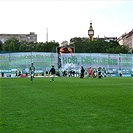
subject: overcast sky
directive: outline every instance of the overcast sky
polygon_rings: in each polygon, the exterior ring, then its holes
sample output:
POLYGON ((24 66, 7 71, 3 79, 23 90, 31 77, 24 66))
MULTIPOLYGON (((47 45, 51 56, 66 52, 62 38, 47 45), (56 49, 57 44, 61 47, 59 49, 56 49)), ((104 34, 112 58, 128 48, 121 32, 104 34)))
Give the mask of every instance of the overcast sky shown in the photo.
POLYGON ((48 41, 54 40, 57 42, 61 42, 65 40, 70 41, 71 38, 76 37, 88 37, 88 30, 90 25, 90 21, 92 21, 93 29, 94 27, 95 37, 105 37, 103 36, 112 37, 118 37, 127 32, 131 31, 133 28, 133 1, 123 0, 118 1, 118 0, 92 0, 94 1, 88 0, 71 0, 64 1, 58 0, 27 0, 29 1, 23 0, 24 1, 18 0, 0 0, 0 34, 4 33, 15 34, 28 34, 31 32, 35 32, 38 36, 38 42, 46 42, 46 33, 48 28, 48 41))

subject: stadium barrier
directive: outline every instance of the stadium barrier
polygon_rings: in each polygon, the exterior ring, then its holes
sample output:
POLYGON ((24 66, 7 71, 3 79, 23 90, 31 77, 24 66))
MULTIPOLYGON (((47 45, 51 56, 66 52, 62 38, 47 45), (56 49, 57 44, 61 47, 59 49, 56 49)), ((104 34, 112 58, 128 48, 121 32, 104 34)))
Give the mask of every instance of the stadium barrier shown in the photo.
POLYGON ((128 76, 132 74, 133 72, 133 54, 114 54, 94 53, 72 53, 74 54, 66 53, 59 54, 55 53, 37 52, 19 52, 15 53, 1 53, 0 56, 0 77, 15 77, 15 74, 16 70, 17 70, 21 71, 21 74, 29 73, 29 68, 32 62, 34 63, 36 69, 35 73, 39 75, 36 76, 42 76, 42 74, 46 74, 47 71, 48 73, 52 65, 54 65, 56 70, 58 70, 58 71, 61 77, 63 71, 67 71, 68 72, 72 70, 79 74, 81 66, 83 66, 87 73, 88 68, 91 67, 96 69, 100 67, 103 68, 105 68, 107 73, 109 73, 114 76, 119 76, 119 72, 122 71, 123 75, 124 76, 128 76))

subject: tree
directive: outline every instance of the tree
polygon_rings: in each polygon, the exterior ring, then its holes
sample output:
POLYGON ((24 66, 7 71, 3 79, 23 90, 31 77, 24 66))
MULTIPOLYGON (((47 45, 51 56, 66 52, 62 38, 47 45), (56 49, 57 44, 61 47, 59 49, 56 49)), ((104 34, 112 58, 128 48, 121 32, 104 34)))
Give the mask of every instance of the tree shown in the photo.
POLYGON ((68 46, 68 41, 64 40, 66 41, 62 41, 61 44, 61 46, 66 46, 64 47, 68 46))
POLYGON ((85 53, 86 52, 86 48, 88 43, 88 39, 84 38, 77 37, 73 38, 70 40, 70 42, 69 46, 75 47, 75 52, 78 53, 85 53))
POLYGON ((9 47, 10 41, 8 40, 4 42, 3 47, 3 51, 8 51, 9 49, 9 47))
MULTIPOLYGON (((125 53, 126 54, 130 52, 129 48, 127 46, 123 45, 121 46, 120 44, 119 49, 119 53, 125 53)), ((118 53, 118 52, 117 51, 117 53, 118 53)))
POLYGON ((2 44, 3 46, 1 39, 0 41, 0 51, 2 51, 2 46, 3 48, 2 44))
POLYGON ((20 43, 19 39, 15 38, 11 38, 11 41, 13 41, 15 49, 15 52, 18 52, 19 50, 19 46, 20 48, 21 42, 20 43))
POLYGON ((54 42, 53 41, 49 42, 46 42, 44 45, 44 52, 56 52, 56 47, 59 47, 59 43, 58 42, 54 42))
POLYGON ((132 48, 130 53, 133 53, 133 49, 132 48))
MULTIPOLYGON (((61 44, 65 46, 71 47, 71 46, 75 48, 75 53, 129 53, 129 50, 131 54, 131 51, 126 46, 122 46, 116 41, 112 41, 108 42, 103 39, 98 39, 93 41, 89 41, 89 39, 84 37, 83 38, 79 37, 75 37, 70 40, 70 44, 69 45, 67 41, 63 41, 61 44)), ((0 42, 0 50, 13 52, 23 51, 24 52, 29 52, 33 51, 40 52, 56 52, 56 48, 59 47, 59 43, 54 41, 48 42, 42 43, 44 42, 36 42, 38 43, 22 41, 21 42, 16 38, 11 38, 7 40, 2 44, 1 43, 3 42, 0 42)))
POLYGON ((11 38, 7 40, 3 43, 3 51, 9 51, 9 46, 12 41, 14 44, 14 51, 15 49, 14 53, 15 52, 19 51, 20 42, 19 41, 17 38, 11 38))
POLYGON ((11 43, 10 41, 9 48, 10 53, 11 52, 15 52, 15 48, 13 40, 11 43))
POLYGON ((38 43, 35 47, 35 51, 38 52, 40 52, 41 48, 40 50, 40 47, 38 43))
POLYGON ((103 39, 102 40, 100 39, 92 41, 89 41, 88 38, 84 38, 77 37, 73 38, 70 41, 70 46, 76 47, 75 48, 75 52, 78 53, 128 53, 129 49, 128 48, 124 46, 120 46, 118 42, 116 41, 112 41, 108 42, 103 39))
POLYGON ((24 48, 24 44, 21 44, 19 47, 19 52, 24 52, 25 51, 24 48))

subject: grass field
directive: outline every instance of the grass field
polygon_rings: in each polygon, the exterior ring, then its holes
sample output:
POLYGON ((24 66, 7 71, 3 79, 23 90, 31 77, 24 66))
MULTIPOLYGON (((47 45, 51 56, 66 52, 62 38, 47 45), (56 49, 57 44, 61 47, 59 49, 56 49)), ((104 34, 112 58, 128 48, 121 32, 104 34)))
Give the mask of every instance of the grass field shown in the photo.
POLYGON ((133 103, 132 78, 130 77, 109 77, 111 78, 96 79, 92 79, 86 78, 82 79, 78 78, 55 78, 55 82, 49 82, 50 78, 35 78, 32 84, 29 78, 1 78, 0 81, 0 133, 133 133, 133 122, 132 115, 133 111, 132 101, 133 103))

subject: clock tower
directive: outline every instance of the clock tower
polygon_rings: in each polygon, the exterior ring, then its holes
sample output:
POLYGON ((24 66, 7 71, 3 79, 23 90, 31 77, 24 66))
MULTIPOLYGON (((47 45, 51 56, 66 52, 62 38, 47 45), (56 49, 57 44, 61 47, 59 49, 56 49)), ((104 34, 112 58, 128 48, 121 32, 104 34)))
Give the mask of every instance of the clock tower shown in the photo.
POLYGON ((92 26, 92 22, 91 20, 90 25, 88 32, 89 40, 92 41, 93 41, 94 31, 92 26))

